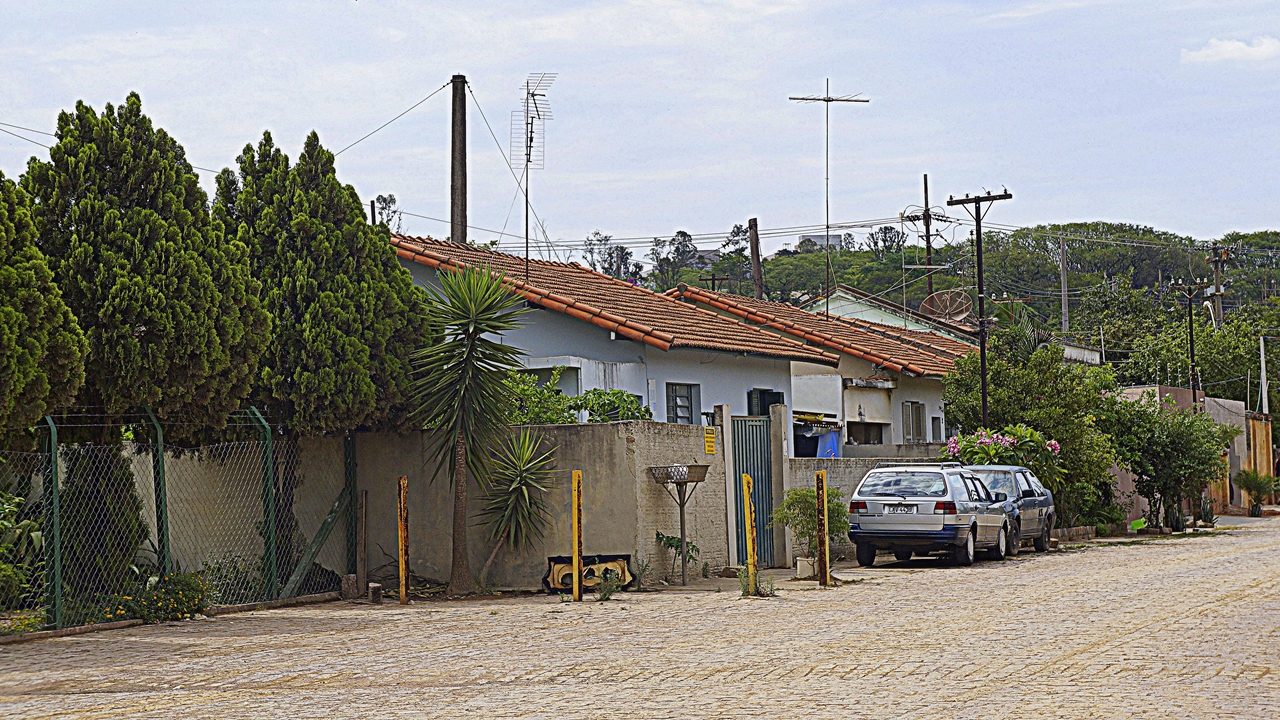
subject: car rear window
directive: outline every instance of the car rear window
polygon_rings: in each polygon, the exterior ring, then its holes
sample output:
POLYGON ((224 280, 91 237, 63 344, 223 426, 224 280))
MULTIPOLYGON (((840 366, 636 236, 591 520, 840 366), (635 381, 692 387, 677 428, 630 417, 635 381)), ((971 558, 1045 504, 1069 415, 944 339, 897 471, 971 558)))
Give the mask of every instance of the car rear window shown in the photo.
POLYGON ((973 470, 972 472, 977 475, 991 492, 1003 492, 1011 498, 1019 495, 1014 488, 1014 481, 1012 473, 1006 471, 988 470, 973 470))
POLYGON ((856 494, 863 496, 871 496, 942 497, 948 495, 943 474, 935 472, 902 471, 870 473, 864 480, 856 494))

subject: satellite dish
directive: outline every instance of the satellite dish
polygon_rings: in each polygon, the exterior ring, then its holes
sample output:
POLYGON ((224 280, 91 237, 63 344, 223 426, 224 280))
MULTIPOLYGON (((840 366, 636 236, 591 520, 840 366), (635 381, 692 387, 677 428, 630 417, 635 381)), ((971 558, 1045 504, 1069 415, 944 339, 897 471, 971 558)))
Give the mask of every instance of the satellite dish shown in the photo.
POLYGON ((964 290, 953 289, 940 291, 927 296, 921 304, 919 309, 921 313, 948 322, 959 322, 971 314, 973 305, 971 297, 964 290))

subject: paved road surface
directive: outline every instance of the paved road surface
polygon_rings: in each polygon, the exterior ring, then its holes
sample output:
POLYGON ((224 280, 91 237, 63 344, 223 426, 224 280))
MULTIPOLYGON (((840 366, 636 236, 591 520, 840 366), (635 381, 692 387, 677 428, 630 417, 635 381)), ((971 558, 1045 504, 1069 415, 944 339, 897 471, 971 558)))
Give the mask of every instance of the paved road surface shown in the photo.
POLYGON ((1280 521, 1267 521, 1221 535, 1040 555, 964 568, 936 567, 926 560, 845 574, 860 581, 824 591, 786 582, 779 598, 740 600, 733 591, 629 594, 618 602, 569 605, 547 597, 378 607, 335 603, 0 647, 0 718, 102 718, 745 717, 1094 718, 1280 718, 1280 521))

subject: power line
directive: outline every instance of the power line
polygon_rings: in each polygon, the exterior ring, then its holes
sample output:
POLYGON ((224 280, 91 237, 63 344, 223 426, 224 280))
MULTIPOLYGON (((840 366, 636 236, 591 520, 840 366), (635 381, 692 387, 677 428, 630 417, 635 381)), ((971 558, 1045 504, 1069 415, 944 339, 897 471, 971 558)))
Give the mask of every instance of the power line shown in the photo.
POLYGON ((446 87, 450 86, 450 82, 446 82, 440 87, 402 112, 359 139, 333 154, 336 157, 388 126, 428 100, 446 87))
POLYGON ((25 141, 47 149, 51 149, 51 146, 35 141, 0 127, 0 132, 2 132, 25 141))
POLYGON ((0 122, 0 125, 25 131, 48 136, 53 137, 57 137, 56 134, 38 130, 17 125, 8 123, 0 122))

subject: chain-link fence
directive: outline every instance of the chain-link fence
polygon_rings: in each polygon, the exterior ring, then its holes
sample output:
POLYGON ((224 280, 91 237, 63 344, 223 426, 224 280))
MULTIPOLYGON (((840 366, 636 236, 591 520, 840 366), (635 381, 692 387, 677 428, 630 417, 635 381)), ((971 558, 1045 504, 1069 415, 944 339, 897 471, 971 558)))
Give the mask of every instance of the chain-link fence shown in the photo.
POLYGON ((140 443, 58 445, 52 433, 46 433, 41 453, 0 453, 0 635, 126 619, 161 620, 190 616, 205 606, 250 603, 340 589, 342 573, 351 572, 347 506, 354 492, 354 471, 333 477, 332 463, 312 463, 325 478, 307 480, 297 443, 276 437, 183 449, 140 443))

